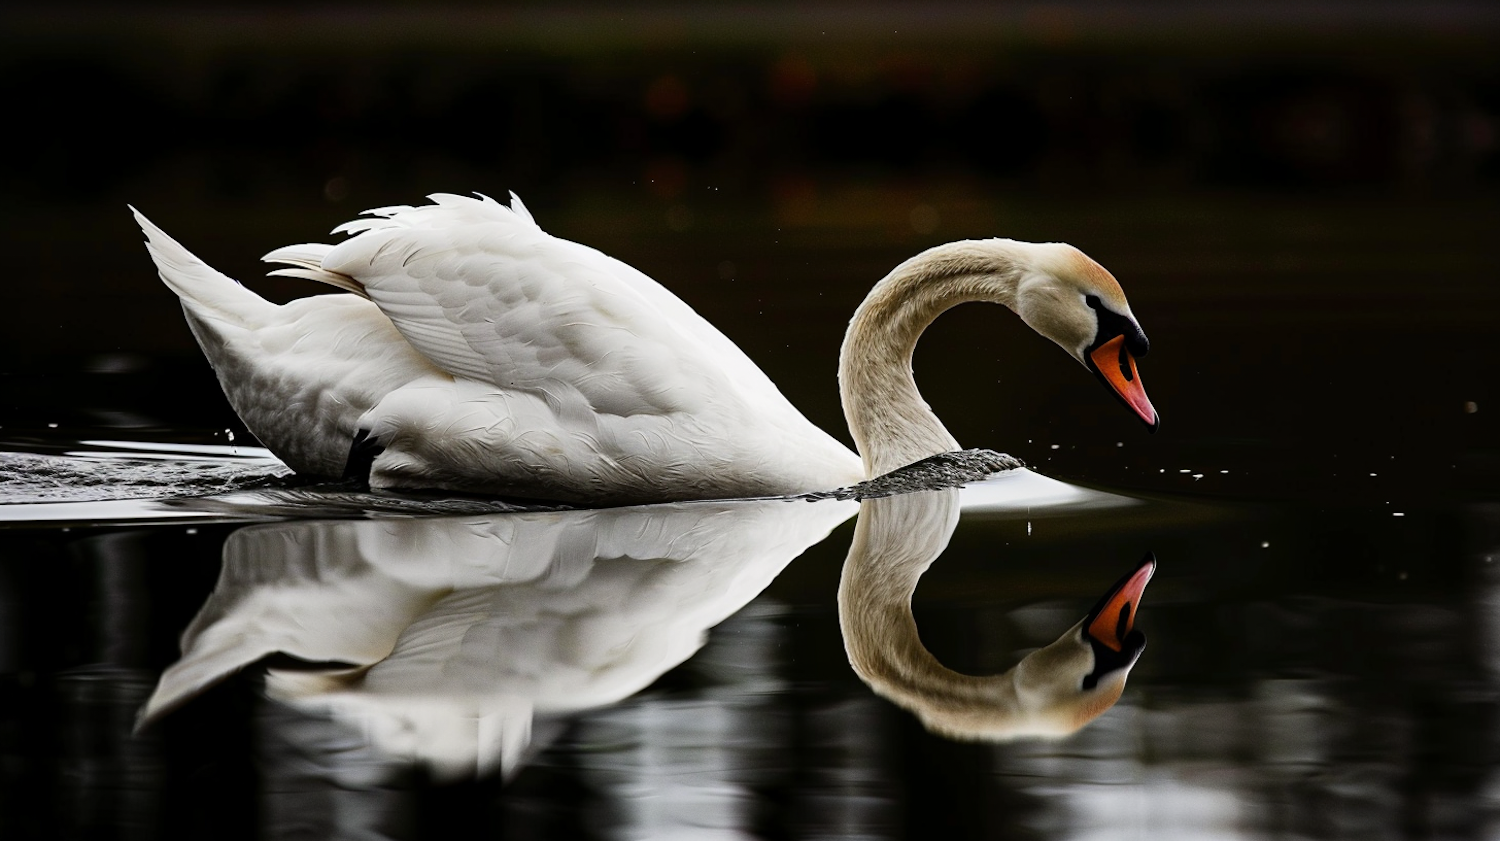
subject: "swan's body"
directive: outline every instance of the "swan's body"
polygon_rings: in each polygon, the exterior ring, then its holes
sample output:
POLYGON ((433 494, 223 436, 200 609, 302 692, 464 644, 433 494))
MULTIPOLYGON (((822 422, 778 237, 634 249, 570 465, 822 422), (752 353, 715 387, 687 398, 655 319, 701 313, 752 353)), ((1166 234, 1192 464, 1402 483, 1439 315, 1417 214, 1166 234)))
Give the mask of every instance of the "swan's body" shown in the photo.
POLYGON ((1092 612, 1055 642, 1026 656, 1013 668, 999 675, 976 676, 958 673, 943 666, 923 645, 911 610, 911 599, 922 574, 946 547, 959 517, 959 492, 949 489, 862 501, 853 543, 843 570, 838 599, 841 626, 849 659, 857 674, 879 694, 916 714, 930 730, 959 739, 1001 740, 1025 736, 1060 736, 1073 732, 1112 706, 1122 694, 1127 674, 1144 647, 1146 639, 1133 625, 1141 594, 1156 565, 1150 557, 1107 592, 1092 612))
MULTIPOLYGON (((182 301, 189 322, 232 404, 252 433, 300 474, 367 479, 372 487, 421 487, 593 503, 777 495, 843 486, 958 446, 918 395, 911 378, 910 353, 921 330, 945 308, 970 300, 1002 302, 1098 373, 1106 340, 1121 337, 1139 355, 1146 345, 1114 278, 1072 246, 989 240, 942 245, 904 263, 876 287, 850 324, 839 371, 844 407, 864 462, 800 414, 742 351, 670 292, 623 262, 543 232, 521 205, 437 194, 433 206, 384 208, 340 229, 356 235, 339 245, 308 244, 278 249, 265 259, 294 266, 274 273, 313 279, 353 292, 273 305, 209 267, 137 213, 161 275, 182 301)), ((1146 421, 1156 424, 1131 362, 1124 386, 1108 364, 1105 377, 1146 421)))

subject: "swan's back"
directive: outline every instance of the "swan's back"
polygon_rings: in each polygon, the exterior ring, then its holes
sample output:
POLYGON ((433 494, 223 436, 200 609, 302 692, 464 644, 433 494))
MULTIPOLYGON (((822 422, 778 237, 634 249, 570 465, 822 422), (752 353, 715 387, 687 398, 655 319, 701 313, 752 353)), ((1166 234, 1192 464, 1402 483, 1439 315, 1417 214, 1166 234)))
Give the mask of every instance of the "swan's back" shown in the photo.
POLYGON ((352 278, 420 353, 454 376, 547 396, 567 414, 586 413, 620 416, 718 410, 716 403, 738 399, 765 406, 786 403, 774 385, 734 344, 677 297, 629 265, 582 245, 544 233, 517 199, 511 209, 491 200, 439 194, 432 206, 383 208, 339 228, 356 236, 327 250, 320 268, 352 278), (565 407, 575 397, 581 405, 565 407))

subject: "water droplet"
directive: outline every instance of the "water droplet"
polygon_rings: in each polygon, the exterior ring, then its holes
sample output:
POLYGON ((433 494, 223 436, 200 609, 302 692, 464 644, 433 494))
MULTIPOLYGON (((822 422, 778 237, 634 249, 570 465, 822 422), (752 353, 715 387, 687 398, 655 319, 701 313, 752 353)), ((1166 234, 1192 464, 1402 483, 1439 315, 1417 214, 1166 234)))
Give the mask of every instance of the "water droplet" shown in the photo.
POLYGON ((1270 542, 1268 541, 1262 541, 1260 545, 1262 549, 1263 548, 1269 548, 1270 546, 1270 542))

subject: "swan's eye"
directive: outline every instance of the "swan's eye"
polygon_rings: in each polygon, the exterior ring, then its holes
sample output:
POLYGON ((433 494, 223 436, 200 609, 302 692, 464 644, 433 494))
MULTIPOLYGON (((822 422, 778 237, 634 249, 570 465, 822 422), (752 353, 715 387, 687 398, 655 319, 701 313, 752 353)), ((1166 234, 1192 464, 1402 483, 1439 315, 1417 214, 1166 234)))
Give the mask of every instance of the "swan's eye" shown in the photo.
POLYGON ((1149 350, 1149 343, 1140 327, 1128 317, 1119 314, 1104 305, 1097 295, 1086 295, 1084 301, 1096 313, 1097 329, 1094 342, 1088 350, 1093 351, 1109 340, 1119 336, 1125 337, 1122 347, 1121 369, 1128 382, 1133 378, 1126 371, 1126 364, 1123 354, 1127 351, 1137 358, 1145 356, 1149 350))

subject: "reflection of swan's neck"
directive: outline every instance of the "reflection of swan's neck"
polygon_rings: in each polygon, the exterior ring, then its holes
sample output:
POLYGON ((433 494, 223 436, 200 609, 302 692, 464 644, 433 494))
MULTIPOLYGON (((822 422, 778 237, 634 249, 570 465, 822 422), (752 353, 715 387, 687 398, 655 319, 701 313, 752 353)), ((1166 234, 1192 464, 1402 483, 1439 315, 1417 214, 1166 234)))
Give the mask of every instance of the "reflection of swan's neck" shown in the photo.
POLYGON ((1014 669, 996 676, 970 676, 946 668, 922 645, 909 602, 921 576, 946 546, 957 521, 960 506, 957 490, 933 493, 929 504, 910 505, 911 498, 896 497, 864 501, 849 558, 844 567, 838 598, 841 625, 848 655, 856 672, 884 697, 919 714, 930 727, 958 734, 963 724, 1006 719, 1021 712, 1014 669))
POLYGON ((851 320, 841 352, 839 376, 844 412, 869 476, 879 475, 933 454, 959 449, 958 444, 922 399, 912 377, 912 356, 918 337, 935 318, 950 307, 970 301, 994 302, 1013 308, 1023 258, 1015 242, 993 240, 956 242, 932 248, 902 263, 872 289, 851 320))

